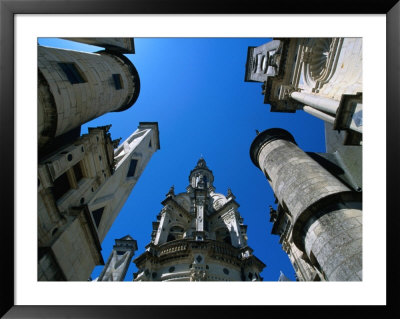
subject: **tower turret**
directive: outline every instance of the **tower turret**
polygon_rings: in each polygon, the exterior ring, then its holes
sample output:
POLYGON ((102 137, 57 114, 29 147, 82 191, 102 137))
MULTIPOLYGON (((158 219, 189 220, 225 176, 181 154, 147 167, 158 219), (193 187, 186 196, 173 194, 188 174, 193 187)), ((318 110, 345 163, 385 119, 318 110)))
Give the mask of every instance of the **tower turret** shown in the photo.
POLYGON ((140 81, 138 73, 132 62, 121 53, 126 51, 122 49, 106 50, 94 53, 90 53, 66 50, 42 46, 38 46, 38 140, 39 150, 49 146, 53 139, 80 128, 81 125, 108 112, 119 112, 127 109, 135 103, 139 95, 140 87, 140 81))
POLYGON ((127 235, 122 238, 115 240, 115 244, 110 255, 106 264, 96 281, 123 281, 126 275, 129 266, 135 251, 137 250, 137 242, 131 236, 127 235))

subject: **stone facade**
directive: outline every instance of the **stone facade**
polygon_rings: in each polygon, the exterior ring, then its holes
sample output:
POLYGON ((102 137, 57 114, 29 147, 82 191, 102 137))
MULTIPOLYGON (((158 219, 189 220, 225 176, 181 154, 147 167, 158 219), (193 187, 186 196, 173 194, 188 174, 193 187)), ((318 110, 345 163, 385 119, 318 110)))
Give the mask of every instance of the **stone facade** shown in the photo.
POLYGON ((108 112, 115 112, 125 110, 134 104, 138 97, 140 89, 140 82, 138 74, 132 62, 122 54, 125 50, 106 50, 95 53, 89 53, 38 46, 38 139, 39 151, 43 152, 46 146, 56 138, 67 134, 81 125, 108 112))
POLYGON ((123 281, 126 275, 129 265, 132 260, 134 253, 137 249, 137 242, 131 236, 127 235, 122 238, 115 240, 115 244, 107 262, 99 276, 95 281, 123 281))
POLYGON ((107 233, 154 152, 159 149, 158 123, 141 122, 136 131, 118 147, 118 141, 112 141, 108 132, 109 126, 89 129, 89 133, 84 135, 71 144, 60 148, 51 155, 40 160, 38 168, 39 176, 38 185, 38 228, 39 262, 38 276, 39 280, 87 280, 95 265, 104 264, 100 251, 102 242, 107 233))
POLYGON ((347 183, 345 178, 340 178, 334 174, 341 167, 334 167, 332 162, 320 160, 317 154, 307 154, 298 147, 292 135, 283 129, 268 129, 257 135, 251 146, 250 155, 253 162, 265 175, 276 197, 278 204, 277 210, 271 209, 271 221, 274 223, 272 233, 280 236, 283 249, 287 252, 296 272, 298 280, 362 281, 362 223, 361 196, 360 192, 347 183))
POLYGON ((248 48, 245 78, 246 82, 261 82, 265 103, 271 105, 271 112, 294 112, 302 110, 324 121, 325 131, 326 153, 305 153, 295 146, 294 138, 285 131, 277 129, 268 130, 256 138, 251 147, 251 156, 253 163, 261 169, 266 176, 277 198, 277 209, 271 208, 272 233, 280 236, 283 249, 287 252, 295 270, 298 280, 361 280, 361 226, 362 158, 362 38, 278 38, 261 46, 248 48), (297 227, 310 218, 317 218, 314 224, 306 225, 311 233, 297 233, 293 227, 295 222, 297 227), (354 259, 343 261, 349 252, 355 252, 354 259), (326 240, 313 241, 323 232, 326 240), (343 263, 341 268, 334 264, 331 258, 343 263), (352 270, 345 270, 347 262, 353 263, 352 270), (323 255, 315 256, 323 252, 320 245, 324 245, 323 255), (327 264, 330 259, 331 265, 327 264))
POLYGON ((334 130, 347 131, 349 143, 356 144, 360 142, 362 130, 362 38, 279 38, 258 47, 248 47, 245 81, 252 82, 262 82, 262 92, 264 96, 264 103, 270 104, 272 112, 295 112, 300 109, 331 124, 334 130))
POLYGON ((154 122, 141 122, 137 130, 118 147, 119 140, 112 140, 108 131, 110 126, 90 128, 88 134, 80 136, 81 125, 108 112, 117 112, 125 110, 134 104, 140 92, 140 80, 134 65, 122 53, 134 53, 134 43, 132 38, 69 38, 69 40, 101 46, 106 49, 95 53, 89 53, 38 46, 38 53, 38 280, 87 280, 95 266, 104 264, 101 253, 101 243, 154 152, 159 149, 159 141, 158 124, 154 122))
POLYGON ((238 211, 239 206, 229 189, 227 195, 216 193, 213 184, 214 176, 207 166, 205 160, 201 158, 189 176, 189 185, 184 193, 175 194, 173 186, 162 203, 164 206, 153 225, 152 239, 145 252, 134 260, 138 268, 138 272, 134 274, 134 281, 261 281, 260 273, 266 265, 252 254, 252 250, 247 244, 246 226, 238 211))
POLYGON ((97 127, 89 130, 89 133, 82 136, 73 144, 62 147, 54 154, 39 161, 38 170, 38 233, 39 259, 38 280, 85 280, 95 265, 103 263, 100 251, 100 245, 92 219, 87 204, 94 195, 96 190, 112 175, 113 169, 112 163, 113 159, 113 142, 107 132, 109 127, 97 127))

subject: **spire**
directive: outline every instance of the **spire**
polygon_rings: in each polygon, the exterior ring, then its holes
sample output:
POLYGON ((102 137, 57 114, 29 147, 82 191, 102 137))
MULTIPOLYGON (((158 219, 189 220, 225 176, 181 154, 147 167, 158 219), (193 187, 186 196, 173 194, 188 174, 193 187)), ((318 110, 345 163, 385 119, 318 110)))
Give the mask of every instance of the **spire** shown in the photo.
POLYGON ((282 271, 280 271, 280 275, 278 281, 291 281, 287 276, 286 277, 282 271))
POLYGON ((174 193, 174 185, 172 185, 169 190, 167 194, 166 193, 166 197, 172 196, 176 195, 174 193))

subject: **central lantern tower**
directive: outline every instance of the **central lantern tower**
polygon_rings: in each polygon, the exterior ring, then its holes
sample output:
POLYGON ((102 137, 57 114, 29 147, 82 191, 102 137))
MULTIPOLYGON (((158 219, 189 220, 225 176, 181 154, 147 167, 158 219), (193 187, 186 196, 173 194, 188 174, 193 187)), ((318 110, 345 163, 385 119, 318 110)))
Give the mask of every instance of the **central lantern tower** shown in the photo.
POLYGON ((212 171, 208 168, 204 159, 200 158, 195 168, 190 172, 188 185, 184 193, 175 194, 173 185, 166 195, 166 199, 162 202, 164 206, 153 225, 152 239, 145 252, 133 261, 139 270, 134 275, 134 281, 261 281, 260 273, 266 265, 252 254, 253 250, 247 245, 246 227, 238 211, 239 204, 235 201, 235 197, 229 189, 227 195, 216 193, 213 185, 214 177, 212 171))

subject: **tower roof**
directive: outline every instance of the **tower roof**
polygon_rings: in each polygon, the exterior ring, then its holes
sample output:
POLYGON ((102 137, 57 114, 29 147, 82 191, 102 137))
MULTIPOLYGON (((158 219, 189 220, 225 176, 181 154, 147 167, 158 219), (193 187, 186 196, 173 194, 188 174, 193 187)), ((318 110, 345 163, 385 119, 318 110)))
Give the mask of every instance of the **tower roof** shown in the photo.
POLYGON ((127 235, 123 237, 118 239, 119 240, 132 240, 130 241, 135 240, 129 235, 127 235))
POLYGON ((209 171, 209 168, 207 167, 205 159, 204 160, 203 156, 201 156, 197 163, 196 167, 195 168, 195 169, 200 168, 208 169, 209 171))

